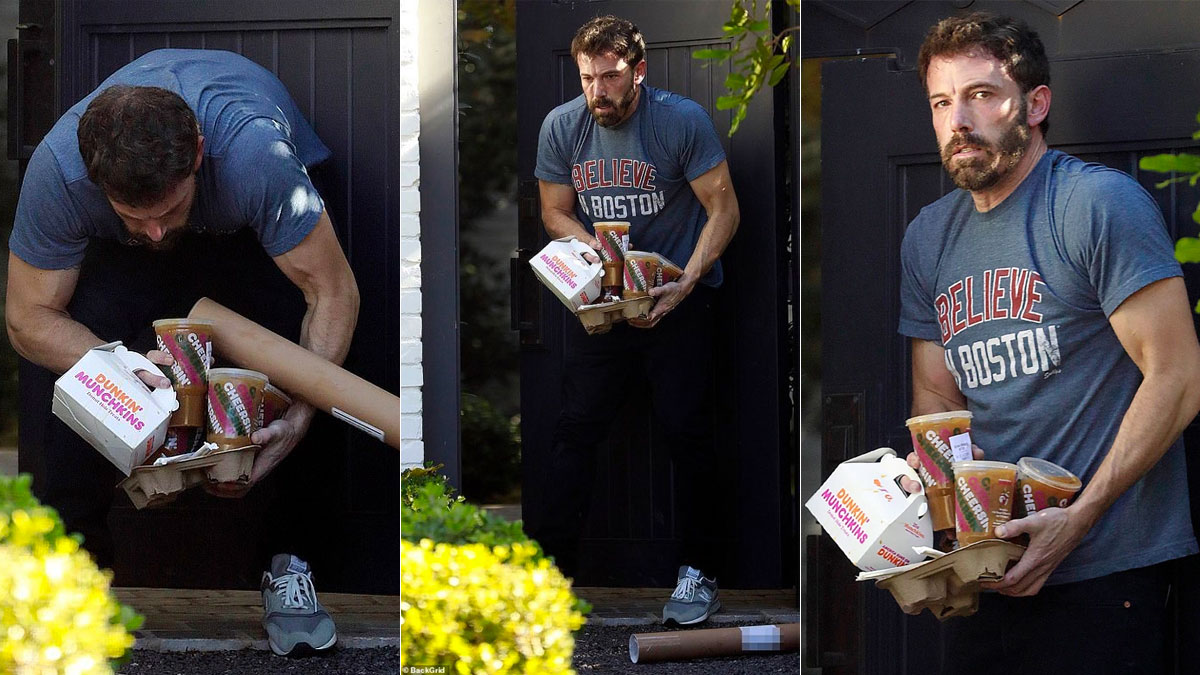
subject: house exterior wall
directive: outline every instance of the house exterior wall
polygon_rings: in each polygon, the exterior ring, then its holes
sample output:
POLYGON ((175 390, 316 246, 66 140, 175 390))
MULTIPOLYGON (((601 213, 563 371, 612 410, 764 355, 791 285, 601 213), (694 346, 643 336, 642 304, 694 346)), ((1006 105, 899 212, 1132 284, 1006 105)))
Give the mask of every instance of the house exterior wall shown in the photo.
POLYGON ((422 428, 422 392, 423 378, 421 328, 422 296, 421 292, 420 201, 419 135, 420 129, 417 58, 419 43, 418 0, 400 0, 400 136, 401 146, 400 169, 400 243, 401 265, 400 269, 401 407, 401 461, 403 467, 419 466, 425 458, 422 428))

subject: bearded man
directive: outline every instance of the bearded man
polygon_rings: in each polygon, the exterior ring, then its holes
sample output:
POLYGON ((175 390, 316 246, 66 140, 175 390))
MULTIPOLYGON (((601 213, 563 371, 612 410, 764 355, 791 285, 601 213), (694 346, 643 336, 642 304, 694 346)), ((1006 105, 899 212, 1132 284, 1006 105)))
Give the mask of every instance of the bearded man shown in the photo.
POLYGON ((715 580, 699 572, 718 569, 720 555, 705 544, 716 504, 709 395, 715 294, 724 277, 719 258, 739 225, 739 211, 721 142, 706 111, 691 99, 646 85, 645 43, 635 24, 612 15, 591 20, 577 31, 570 50, 580 72, 582 95, 550 111, 540 131, 535 175, 539 178, 542 220, 551 238, 574 236, 599 250, 592 223, 600 221, 628 221, 630 248, 661 253, 685 271, 678 280, 649 291, 656 301, 647 319, 618 324, 608 333, 588 336, 576 321, 566 327, 563 405, 554 435, 553 466, 546 467, 547 509, 541 525, 531 532, 570 577, 575 574, 583 519, 589 505, 596 449, 625 386, 650 387, 654 421, 670 448, 674 465, 675 523, 685 562, 679 569, 676 588, 664 607, 663 622, 700 623, 720 607, 715 580))
POLYGON ((926 91, 943 166, 959 188, 924 208, 908 227, 902 246, 902 308, 898 331, 912 339, 912 415, 968 408, 973 413, 972 436, 989 458, 1014 463, 1023 456, 1047 459, 1080 476, 1085 487, 1073 503, 995 527, 998 538, 1029 536, 1028 550, 1000 581, 987 585, 977 616, 945 623, 942 672, 1043 672, 1055 664, 1073 672, 1163 672, 1172 560, 1198 552, 1190 518, 1182 431, 1200 409, 1200 350, 1173 245, 1154 199, 1127 174, 1049 149, 1045 138, 1051 101, 1048 62, 1039 36, 1018 20, 979 13, 942 20, 927 35, 919 55, 919 74, 926 91), (1004 656, 978 660, 978 648, 1004 656))

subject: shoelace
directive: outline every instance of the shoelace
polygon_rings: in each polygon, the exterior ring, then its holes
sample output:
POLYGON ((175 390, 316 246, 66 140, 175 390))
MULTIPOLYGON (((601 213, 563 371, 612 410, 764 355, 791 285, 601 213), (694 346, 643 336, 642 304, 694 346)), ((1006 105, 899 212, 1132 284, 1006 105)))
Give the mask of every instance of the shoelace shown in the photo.
POLYGON ((679 579, 677 586, 671 596, 672 599, 680 599, 690 601, 694 595, 698 581, 690 577, 685 576, 679 579))
POLYGON ((311 607, 315 597, 315 589, 308 575, 294 573, 275 578, 271 582, 273 591, 282 598, 285 608, 292 608, 307 609, 311 607))

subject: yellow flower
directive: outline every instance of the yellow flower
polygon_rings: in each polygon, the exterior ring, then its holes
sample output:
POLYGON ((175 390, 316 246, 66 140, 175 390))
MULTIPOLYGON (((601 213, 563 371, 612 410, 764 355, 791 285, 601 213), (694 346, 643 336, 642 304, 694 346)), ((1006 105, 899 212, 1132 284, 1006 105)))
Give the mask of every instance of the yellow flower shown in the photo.
POLYGON ((576 609, 569 582, 547 559, 536 560, 536 548, 522 543, 500 546, 436 544, 426 539, 415 545, 402 539, 401 573, 403 664, 434 665, 453 665, 455 671, 464 675, 491 674, 572 674, 571 661, 574 646, 573 633, 583 625, 585 619, 576 609))

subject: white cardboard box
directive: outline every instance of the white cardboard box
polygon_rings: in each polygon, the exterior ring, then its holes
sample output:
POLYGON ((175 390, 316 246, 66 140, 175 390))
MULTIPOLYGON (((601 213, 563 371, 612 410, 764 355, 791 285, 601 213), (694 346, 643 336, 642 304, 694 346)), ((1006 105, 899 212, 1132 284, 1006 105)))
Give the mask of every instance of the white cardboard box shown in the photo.
POLYGON ((896 481, 900 475, 919 481, 916 474, 891 448, 881 448, 843 462, 808 501, 806 507, 856 566, 865 572, 902 566, 924 560, 925 556, 917 553, 913 548, 918 546, 933 547, 933 532, 923 490, 908 496, 896 481))
POLYGON ((170 415, 178 406, 174 389, 169 387, 150 390, 135 373, 141 369, 162 375, 161 369, 141 354, 129 351, 117 341, 91 349, 55 383, 52 409, 54 413, 127 475, 163 444, 170 415))
POLYGON ((536 276, 574 313, 582 306, 594 303, 600 298, 603 267, 602 262, 590 263, 583 258, 583 253, 599 254, 588 245, 572 236, 552 241, 529 261, 536 276))

